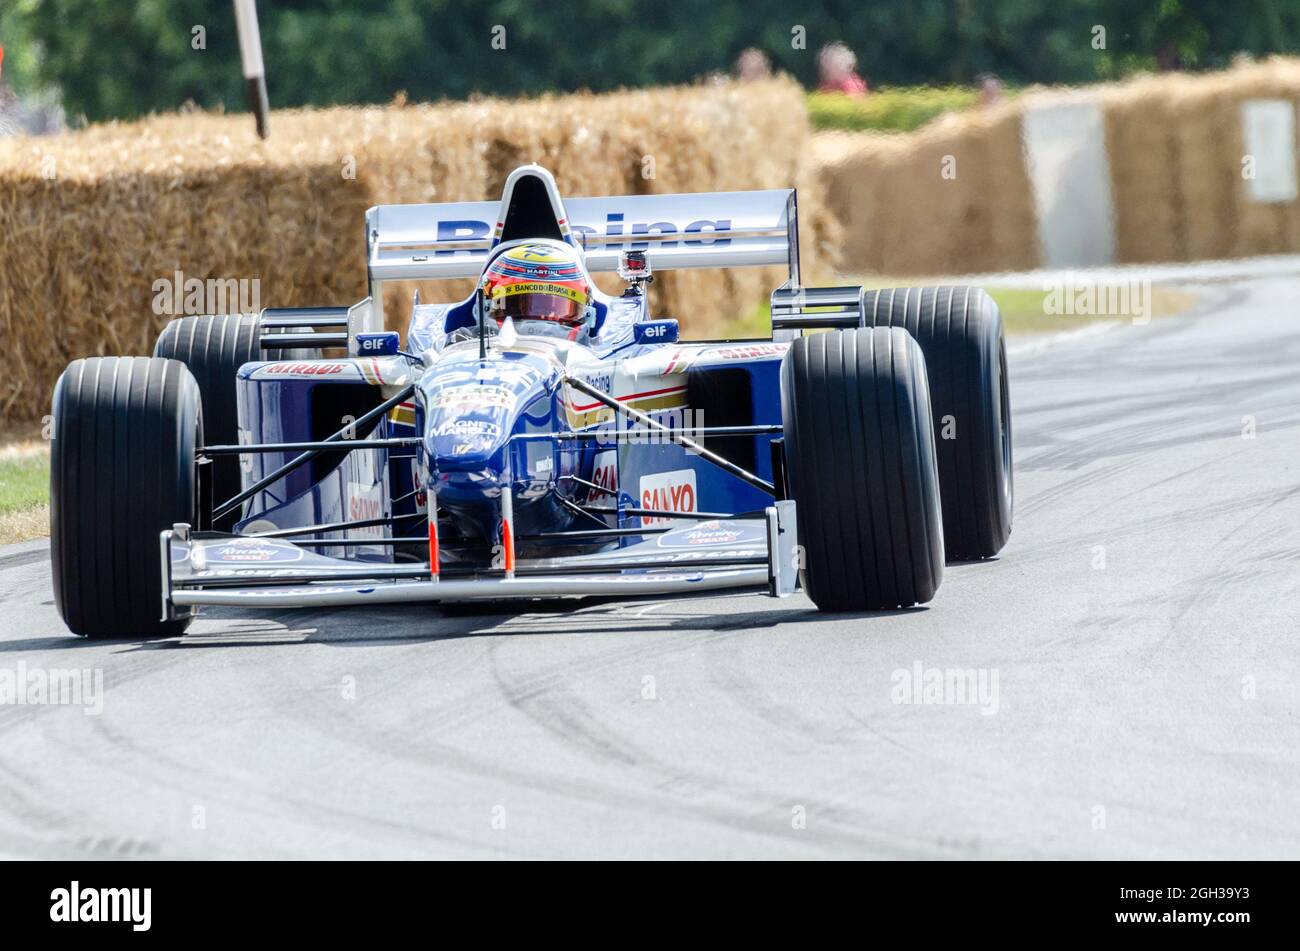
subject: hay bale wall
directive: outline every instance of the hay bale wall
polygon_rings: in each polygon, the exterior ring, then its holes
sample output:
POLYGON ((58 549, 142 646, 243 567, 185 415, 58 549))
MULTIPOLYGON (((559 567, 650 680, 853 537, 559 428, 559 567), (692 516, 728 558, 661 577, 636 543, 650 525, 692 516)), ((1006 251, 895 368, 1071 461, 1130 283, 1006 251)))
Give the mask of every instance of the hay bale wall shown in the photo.
POLYGON ((1102 96, 1114 210, 1116 259, 1136 263, 1184 260, 1189 253, 1181 199, 1182 153, 1174 83, 1148 78, 1102 96))
POLYGON ((1104 89, 1108 143, 1114 194, 1120 262, 1190 261, 1300 251, 1300 201, 1262 202, 1253 200, 1242 170, 1246 151, 1242 127, 1242 105, 1251 100, 1283 100, 1300 109, 1300 59, 1274 58, 1213 74, 1146 77, 1104 89))
MULTIPOLYGON (((1300 201, 1254 202, 1242 173, 1245 152, 1240 107, 1250 99, 1286 100, 1300 110, 1300 59, 1279 57, 1218 73, 1148 76, 1093 88, 1103 111, 1113 214, 1116 264, 1191 261, 1300 251, 1300 201)), ((816 137, 814 152, 827 195, 846 228, 842 267, 850 274, 933 275, 1021 269, 1039 265, 1038 231, 1020 137, 1022 110, 1035 99, 1032 90, 1007 105, 950 116, 908 135, 824 134, 816 137), (944 182, 936 172, 942 155, 954 156, 958 178, 944 182)))
MULTIPOLYGON (((498 197, 507 173, 530 160, 552 169, 564 194, 666 193, 799 186, 805 259, 826 266, 839 238, 807 158, 810 136, 801 89, 791 80, 740 85, 729 84, 536 99, 274 113, 270 141, 256 140, 248 116, 170 115, 127 124, 109 124, 62 136, 0 140, 0 334, 6 345, 8 370, 0 382, 0 418, 27 419, 47 412, 51 387, 68 360, 92 354, 146 353, 170 315, 154 313, 154 282, 182 272, 186 278, 259 280, 262 306, 352 303, 366 293, 363 222, 365 208, 381 203, 478 200, 498 197)), ((697 337, 718 331, 724 320, 750 312, 784 276, 775 268, 666 274, 654 285, 656 310, 683 318, 685 331, 697 337)), ((390 325, 401 327, 409 310, 411 287, 397 286, 385 296, 390 325)), ((469 292, 468 281, 423 285, 424 299, 453 299, 469 292)))
POLYGON ((1022 269, 1038 264, 1037 228, 1031 189, 1021 154, 1019 110, 1011 105, 943 117, 908 136, 867 133, 819 136, 815 151, 829 204, 839 216, 845 232, 842 256, 844 270, 859 273, 872 272, 896 276, 970 273, 983 270, 1022 269))

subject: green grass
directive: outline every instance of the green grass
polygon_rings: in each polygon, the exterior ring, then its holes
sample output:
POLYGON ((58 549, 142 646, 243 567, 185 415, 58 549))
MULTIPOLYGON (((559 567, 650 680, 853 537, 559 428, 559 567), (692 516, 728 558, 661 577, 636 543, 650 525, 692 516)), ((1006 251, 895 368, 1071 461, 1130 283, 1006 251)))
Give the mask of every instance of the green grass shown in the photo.
POLYGON ((49 487, 49 455, 43 446, 33 445, 31 440, 22 439, 16 447, 0 442, 0 546, 46 536, 49 532, 48 513, 49 487))
MULTIPOLYGON (((1007 334, 1011 335, 1066 331, 1100 321, 1123 319, 1109 316, 1068 316, 1047 313, 1045 306, 1046 290, 1031 288, 1005 288, 989 287, 988 291, 999 306, 1007 334)), ((1195 295, 1186 291, 1156 286, 1151 289, 1151 315, 1152 319, 1172 316, 1190 308, 1197 300, 1195 295)))
POLYGON ((1051 331, 1056 332, 1079 328, 1100 318, 1054 315, 1046 313, 1044 302, 1046 291, 1032 288, 987 288, 989 293, 998 305, 1003 317, 1005 332, 1010 335, 1051 331))
POLYGON ((47 454, 0 459, 0 516, 31 509, 48 503, 49 489, 49 459, 47 454))
POLYGON ((978 104, 981 95, 977 89, 966 87, 926 87, 889 88, 874 91, 863 97, 850 97, 842 94, 814 92, 807 95, 807 103, 812 125, 817 130, 908 132, 918 128, 944 113, 969 109, 978 104))

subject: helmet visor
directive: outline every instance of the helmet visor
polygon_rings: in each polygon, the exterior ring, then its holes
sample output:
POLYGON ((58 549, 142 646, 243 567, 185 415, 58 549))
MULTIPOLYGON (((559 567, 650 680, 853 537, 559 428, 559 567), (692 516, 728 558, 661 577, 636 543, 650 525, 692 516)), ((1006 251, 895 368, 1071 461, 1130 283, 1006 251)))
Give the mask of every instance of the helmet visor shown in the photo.
POLYGON ((563 285, 539 282, 521 283, 493 287, 489 314, 498 321, 508 318, 519 319, 538 319, 570 324, 578 323, 583 319, 586 309, 585 293, 563 285))

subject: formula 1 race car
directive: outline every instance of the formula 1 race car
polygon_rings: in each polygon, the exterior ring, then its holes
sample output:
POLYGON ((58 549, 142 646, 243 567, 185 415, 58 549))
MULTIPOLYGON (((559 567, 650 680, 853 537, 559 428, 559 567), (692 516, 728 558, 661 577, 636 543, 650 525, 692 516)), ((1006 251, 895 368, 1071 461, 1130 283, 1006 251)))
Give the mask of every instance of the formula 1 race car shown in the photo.
POLYGON ((947 559, 988 559, 1005 545, 1012 525, 1012 462, 1005 351, 998 307, 979 289, 953 287, 867 291, 860 287, 806 288, 800 284, 796 194, 785 190, 562 200, 551 174, 527 165, 511 173, 498 202, 379 206, 366 214, 370 297, 350 307, 267 309, 258 314, 181 317, 164 328, 151 357, 92 357, 72 362, 55 387, 52 465, 52 556, 56 604, 71 631, 91 637, 177 635, 202 604, 273 608, 583 596, 634 597, 753 587, 782 598, 801 588, 822 611, 861 611, 911 606, 933 598, 947 559), (646 292, 654 270, 787 264, 790 278, 771 294, 771 339, 683 343, 676 319, 651 319, 646 292), (470 298, 446 305, 415 303, 405 340, 384 328, 384 281, 476 278, 470 298), (613 271, 627 284, 619 297, 595 289, 590 274, 613 271))

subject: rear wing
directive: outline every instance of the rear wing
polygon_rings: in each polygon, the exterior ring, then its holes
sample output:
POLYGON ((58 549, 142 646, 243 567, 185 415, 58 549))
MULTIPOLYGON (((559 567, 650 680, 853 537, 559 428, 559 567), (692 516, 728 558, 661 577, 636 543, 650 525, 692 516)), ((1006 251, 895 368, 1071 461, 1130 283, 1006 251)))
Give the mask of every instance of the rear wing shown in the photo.
POLYGON ((825 289, 819 292, 801 287, 797 199, 795 189, 562 199, 553 176, 543 167, 528 165, 515 169, 506 179, 501 200, 376 206, 366 212, 366 235, 369 299, 347 321, 349 346, 356 330, 384 327, 382 284, 387 281, 478 278, 494 248, 511 240, 542 237, 564 240, 582 250, 587 270, 592 273, 617 271, 622 251, 643 250, 652 270, 785 265, 789 277, 771 296, 774 338, 788 340, 806 328, 840 322, 862 323, 861 288, 825 289))
MULTIPOLYGON (((792 189, 688 194, 564 198, 561 225, 572 235, 572 243, 583 249, 588 272, 615 272, 622 250, 645 250, 653 270, 787 264, 797 286, 799 266, 796 192, 792 189)), ((501 201, 374 206, 367 213, 367 255, 372 297, 379 298, 377 284, 392 280, 427 280, 478 277, 502 228, 501 201)))
POLYGON ((264 349, 284 349, 305 346, 344 346, 356 356, 358 334, 384 328, 382 284, 387 281, 479 278, 493 249, 503 242, 544 237, 565 241, 582 250, 588 272, 617 272, 622 251, 644 250, 652 270, 787 265, 789 278, 771 295, 774 339, 789 339, 809 327, 863 321, 861 288, 805 289, 801 284, 796 190, 792 189, 562 199, 552 174, 539 166, 525 164, 508 175, 500 201, 383 205, 372 207, 365 213, 369 297, 350 308, 294 308, 264 314, 264 349))

